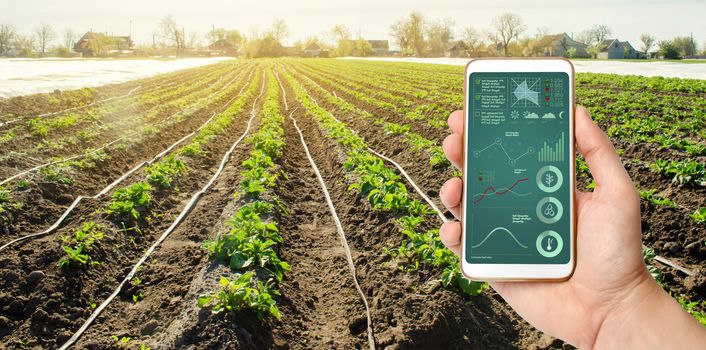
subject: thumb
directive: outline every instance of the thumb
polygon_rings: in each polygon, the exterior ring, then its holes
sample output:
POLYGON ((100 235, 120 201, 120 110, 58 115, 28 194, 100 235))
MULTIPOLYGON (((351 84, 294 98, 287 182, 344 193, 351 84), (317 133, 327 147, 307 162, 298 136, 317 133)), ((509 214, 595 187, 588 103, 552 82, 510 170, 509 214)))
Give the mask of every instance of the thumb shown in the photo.
POLYGON ((620 197, 624 195, 629 191, 634 192, 634 187, 615 149, 605 133, 591 120, 587 110, 583 106, 576 107, 575 130, 575 138, 578 149, 585 159, 596 184, 596 193, 603 195, 616 196, 620 197))

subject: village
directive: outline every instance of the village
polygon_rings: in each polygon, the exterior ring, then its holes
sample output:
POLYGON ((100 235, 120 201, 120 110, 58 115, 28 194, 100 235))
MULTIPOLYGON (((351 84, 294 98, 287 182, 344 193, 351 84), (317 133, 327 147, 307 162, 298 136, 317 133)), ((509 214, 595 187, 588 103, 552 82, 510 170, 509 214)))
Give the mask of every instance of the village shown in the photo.
POLYGON ((447 57, 462 58, 507 56, 514 57, 561 57, 583 59, 668 59, 699 58, 706 56, 706 45, 700 52, 691 34, 670 39, 659 40, 654 36, 646 33, 641 35, 639 44, 623 40, 605 24, 597 25, 575 34, 567 32, 550 33, 548 28, 537 28, 535 34, 527 28, 520 17, 512 13, 505 13, 493 19, 492 28, 477 29, 469 26, 462 29, 462 35, 455 35, 456 30, 452 21, 443 19, 432 21, 425 18, 419 13, 413 11, 390 26, 392 40, 383 38, 363 38, 359 32, 355 36, 346 25, 338 25, 320 35, 299 39, 288 45, 289 27, 283 20, 274 20, 269 28, 263 31, 246 35, 238 30, 213 27, 206 35, 202 36, 179 25, 171 14, 162 18, 152 37, 152 43, 135 43, 131 33, 125 35, 89 30, 80 36, 70 28, 59 35, 47 23, 36 26, 34 35, 23 35, 10 23, 0 24, 0 57, 62 57, 66 58, 85 57, 211 57, 215 56, 236 57, 418 57, 447 57))

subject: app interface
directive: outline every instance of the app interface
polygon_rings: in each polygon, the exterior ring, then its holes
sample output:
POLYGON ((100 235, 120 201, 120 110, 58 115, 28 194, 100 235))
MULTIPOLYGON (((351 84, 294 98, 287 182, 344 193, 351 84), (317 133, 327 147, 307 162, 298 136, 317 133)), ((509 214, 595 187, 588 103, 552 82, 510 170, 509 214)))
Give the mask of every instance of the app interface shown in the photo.
POLYGON ((548 72, 488 73, 471 73, 468 82, 469 99, 467 121, 468 138, 466 197, 466 258, 468 263, 509 264, 566 264, 570 258, 570 212, 571 178, 570 165, 574 158, 570 151, 570 115, 569 75, 562 72, 548 72))

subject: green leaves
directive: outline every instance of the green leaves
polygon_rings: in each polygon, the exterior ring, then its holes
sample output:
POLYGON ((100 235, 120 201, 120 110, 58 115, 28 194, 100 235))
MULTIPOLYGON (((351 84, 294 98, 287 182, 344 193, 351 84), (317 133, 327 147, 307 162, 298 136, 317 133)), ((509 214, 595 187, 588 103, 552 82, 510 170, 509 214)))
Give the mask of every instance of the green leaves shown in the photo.
POLYGON ((692 160, 684 161, 678 161, 676 160, 668 161, 661 159, 657 159, 650 167, 656 172, 667 177, 672 177, 672 181, 680 185, 680 186, 685 185, 706 186, 706 165, 697 161, 692 160))
POLYGON ((211 293, 202 295, 197 298, 197 305, 202 308, 210 306, 213 313, 219 313, 224 312, 232 314, 236 313, 242 310, 253 310, 261 321, 265 316, 270 315, 278 319, 282 316, 272 295, 280 295, 273 287, 275 282, 269 280, 265 283, 255 280, 252 273, 245 273, 243 274, 236 274, 232 280, 222 276, 219 281, 220 289, 217 293, 211 293))
POLYGON ((171 154, 163 159, 159 162, 147 168, 146 172, 147 174, 147 181, 151 184, 156 185, 164 189, 172 188, 173 184, 177 177, 178 177, 187 170, 186 164, 181 160, 175 158, 175 154, 171 154))
POLYGON ((148 208, 151 201, 151 194, 152 186, 144 181, 141 181, 127 187, 119 189, 113 193, 111 202, 106 209, 106 212, 112 215, 124 218, 130 218, 137 220, 141 217, 141 212, 148 208))
POLYGON ((61 238, 65 245, 62 247, 66 255, 66 256, 59 260, 57 265, 62 268, 66 268, 72 264, 87 264, 91 258, 89 253, 95 243, 103 239, 105 227, 92 221, 83 223, 80 229, 76 230, 73 236, 62 236, 61 238))

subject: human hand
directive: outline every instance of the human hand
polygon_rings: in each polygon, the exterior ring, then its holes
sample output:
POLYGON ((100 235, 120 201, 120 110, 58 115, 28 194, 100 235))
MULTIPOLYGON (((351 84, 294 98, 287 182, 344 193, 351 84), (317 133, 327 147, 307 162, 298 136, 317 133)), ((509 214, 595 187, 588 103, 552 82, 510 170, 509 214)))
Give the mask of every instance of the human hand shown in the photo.
MULTIPOLYGON (((581 348, 601 348, 624 343, 625 335, 615 335, 616 330, 629 331, 625 329, 630 320, 643 327, 646 323, 634 317, 639 313, 634 309, 636 305, 645 305, 646 299, 670 313, 690 316, 674 306, 680 307, 656 283, 649 274, 642 260, 639 197, 612 144, 599 127, 593 123, 585 109, 580 107, 576 109, 575 136, 578 150, 585 158, 596 184, 594 192, 576 192, 577 234, 577 264, 573 276, 565 282, 492 282, 491 286, 525 319, 537 328, 581 348)), ((444 140, 443 148, 448 158, 458 169, 462 170, 464 117, 462 110, 450 114, 448 123, 453 133, 444 140)), ((443 185, 440 192, 441 201, 456 217, 460 217, 463 184, 461 178, 452 178, 443 185)), ((440 229, 441 240, 451 251, 460 256, 462 228, 460 222, 447 222, 440 229)), ((696 324, 693 320, 678 318, 687 325, 696 324)), ((704 335, 700 325, 693 331, 704 335)))

